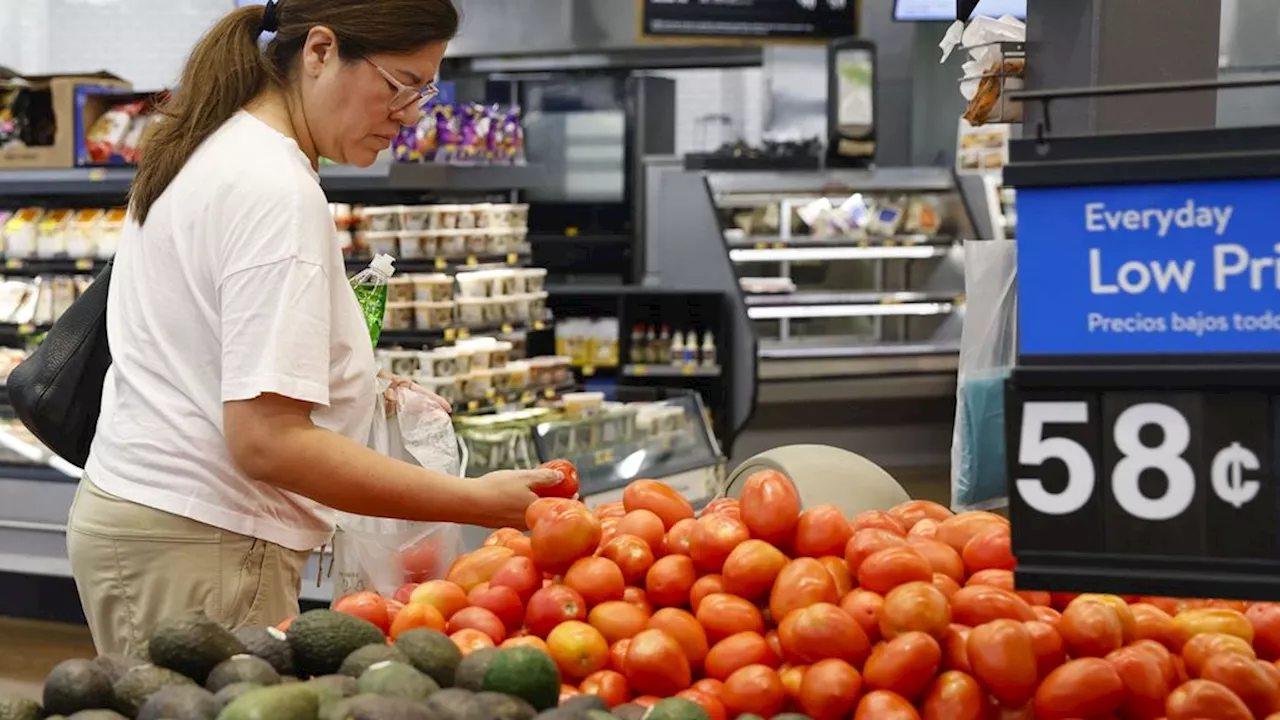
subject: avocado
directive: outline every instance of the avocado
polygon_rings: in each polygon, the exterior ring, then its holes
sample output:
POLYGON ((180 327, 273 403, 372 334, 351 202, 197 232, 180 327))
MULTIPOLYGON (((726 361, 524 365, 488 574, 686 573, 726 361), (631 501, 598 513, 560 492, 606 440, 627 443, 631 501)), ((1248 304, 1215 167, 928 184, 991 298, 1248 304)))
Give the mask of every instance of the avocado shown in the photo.
POLYGON ((445 688, 431 695, 424 704, 432 713, 435 720, 488 720, 487 716, 480 707, 476 694, 469 690, 461 688, 445 688))
POLYGON ((438 720, 425 704, 402 698, 362 694, 343 700, 321 714, 321 720, 438 720))
POLYGON ((149 656, 153 664, 174 670, 185 675, 201 685, 205 683, 211 671, 219 664, 235 655, 248 653, 245 645, 228 630, 202 613, 197 612, 183 614, 161 621, 151 634, 148 647, 149 656))
POLYGON ((306 684, 292 684, 258 688, 245 693, 226 706, 217 717, 217 720, 316 720, 319 708, 319 700, 315 691, 306 684))
POLYGON ((463 659, 462 651, 444 633, 430 629, 420 628, 401 633, 393 646, 402 652, 414 667, 433 678, 442 687, 450 687, 455 685, 455 673, 463 659))
POLYGON ((642 720, 648 711, 647 707, 634 703, 625 703, 612 709, 612 714, 620 720, 642 720))
POLYGON ((295 674, 295 670, 292 650, 284 632, 269 626, 253 626, 238 629, 233 633, 245 646, 249 654, 267 661, 282 676, 291 676, 295 674))
POLYGON ((319 707, 322 714, 328 708, 336 704, 343 699, 356 695, 358 691, 356 679, 343 675, 334 674, 315 677, 304 683, 316 693, 319 703, 319 707))
POLYGON ((535 716, 535 720, 582 720, 582 715, 571 710, 556 707, 544 711, 535 716))
POLYGON ((764 718, 758 715, 751 713, 745 713, 738 716, 735 720, 765 720, 764 718))
POLYGON ((113 706, 112 680, 107 671, 95 661, 82 659, 71 659, 59 663, 46 677, 43 690, 43 705, 46 713, 68 715, 82 710, 109 708, 113 706))
POLYGON ((440 689, 439 685, 427 675, 406 664, 392 661, 384 661, 374 664, 358 678, 357 685, 361 694, 374 694, 387 697, 400 697, 421 702, 440 689))
POLYGON ((498 650, 492 657, 484 674, 483 690, 500 692, 522 698, 539 711, 555 707, 559 699, 561 680, 557 666, 548 654, 540 650, 527 647, 515 647, 498 650))
POLYGON ((484 684, 486 674, 492 661, 498 654, 500 650, 496 648, 481 648, 462 658, 456 668, 453 686, 478 692, 485 689, 484 684))
POLYGON ((646 720, 710 720, 706 712, 699 704, 682 698, 673 697, 661 700, 652 706, 646 716, 646 720))
POLYGON ((45 714, 39 703, 28 698, 8 695, 0 695, 0 720, 40 720, 45 714))
POLYGON ((616 716, 608 712, 595 709, 590 709, 585 714, 586 720, 616 720, 616 716))
POLYGON ((215 720, 222 707, 212 693, 205 689, 192 685, 176 685, 162 688, 147 699, 136 716, 136 720, 164 720, 168 718, 181 718, 185 720, 215 720))
POLYGON ((145 660, 135 657, 116 654, 99 655, 93 662, 106 672, 113 685, 130 669, 139 665, 147 664, 145 660))
POLYGON ((577 713, 582 714, 589 710, 600 710, 608 712, 609 708, 602 698, 598 696, 590 694, 581 694, 570 698, 560 704, 561 708, 577 713))
POLYGON ((263 659, 247 654, 241 654, 233 657, 221 663, 210 673, 205 685, 208 690, 215 693, 228 685, 241 682, 249 682, 264 686, 280 684, 280 676, 270 663, 263 659))
POLYGON ((215 693, 215 699, 218 701, 220 709, 225 707, 241 695, 251 690, 256 689, 263 686, 254 683, 246 682, 237 682, 223 687, 215 693))
POLYGON ((164 687, 174 685, 190 685, 194 682, 188 677, 170 669, 150 664, 143 664, 130 669, 112 686, 115 700, 114 709, 124 715, 131 718, 136 717, 140 709, 150 696, 164 687))
POLYGON ((378 627, 360 618, 324 609, 314 609, 301 614, 290 625, 286 635, 293 652, 295 667, 299 676, 306 677, 336 673, 348 655, 366 645, 386 642, 385 636, 378 627))
POLYGON ((358 678, 373 665, 385 661, 392 661, 404 664, 410 665, 411 661, 403 652, 394 646, 390 646, 383 643, 377 643, 362 647, 349 654, 340 667, 338 672, 343 675, 358 678))
POLYGON ((808 716, 801 713, 785 712, 773 716, 771 720, 813 720, 808 716))
POLYGON ((481 692, 474 695, 474 699, 487 720, 532 720, 538 712, 529 703, 520 698, 502 693, 492 692, 481 692))
POLYGON ((103 709, 88 710, 80 711, 71 715, 67 720, 129 720, 128 718, 112 710, 103 709))

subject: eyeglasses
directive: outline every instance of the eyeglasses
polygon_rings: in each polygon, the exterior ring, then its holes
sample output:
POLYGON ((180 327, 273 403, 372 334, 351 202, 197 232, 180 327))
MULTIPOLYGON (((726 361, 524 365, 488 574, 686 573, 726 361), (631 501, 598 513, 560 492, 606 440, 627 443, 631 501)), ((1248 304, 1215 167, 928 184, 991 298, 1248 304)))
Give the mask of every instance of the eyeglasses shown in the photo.
POLYGON ((392 74, 378 64, 366 58, 364 59, 381 74, 384 78, 396 91, 390 103, 391 112, 397 112, 416 104, 417 108, 422 108, 428 101, 440 92, 434 81, 421 88, 406 85, 400 81, 392 74))

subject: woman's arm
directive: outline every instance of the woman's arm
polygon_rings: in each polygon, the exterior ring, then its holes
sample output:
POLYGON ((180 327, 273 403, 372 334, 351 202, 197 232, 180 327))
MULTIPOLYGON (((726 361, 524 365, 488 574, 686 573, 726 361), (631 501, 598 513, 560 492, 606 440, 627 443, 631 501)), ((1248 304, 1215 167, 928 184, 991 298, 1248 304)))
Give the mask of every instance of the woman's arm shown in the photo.
POLYGON ((252 478, 304 496, 335 509, 361 515, 423 521, 454 522, 487 526, 524 528, 524 511, 537 496, 530 487, 558 482, 558 473, 547 470, 493 472, 476 481, 458 478, 386 457, 337 433, 316 426, 311 420, 312 404, 273 394, 264 394, 252 399, 224 403, 224 433, 234 462, 252 478))

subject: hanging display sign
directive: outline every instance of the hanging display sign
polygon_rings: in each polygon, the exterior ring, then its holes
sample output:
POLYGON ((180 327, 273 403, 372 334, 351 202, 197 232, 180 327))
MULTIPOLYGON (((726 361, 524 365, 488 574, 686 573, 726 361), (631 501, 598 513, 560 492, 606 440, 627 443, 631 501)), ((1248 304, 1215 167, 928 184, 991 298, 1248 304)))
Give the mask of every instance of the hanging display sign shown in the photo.
POLYGON ((640 0, 641 34, 651 38, 711 38, 739 40, 780 41, 790 40, 823 41, 857 35, 857 0, 640 0))

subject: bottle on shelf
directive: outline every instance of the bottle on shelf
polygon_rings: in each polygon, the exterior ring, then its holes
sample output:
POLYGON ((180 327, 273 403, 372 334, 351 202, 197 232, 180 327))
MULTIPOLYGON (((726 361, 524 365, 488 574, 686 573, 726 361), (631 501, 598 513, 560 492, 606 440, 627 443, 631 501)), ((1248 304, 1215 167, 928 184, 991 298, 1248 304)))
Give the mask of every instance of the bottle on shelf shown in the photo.
POLYGON ((698 362, 698 344, 697 333, 693 330, 689 330, 685 335, 683 345, 683 351, 681 360, 681 364, 686 365, 696 365, 698 362))
POLYGON ((658 362, 656 355, 657 345, 656 332, 653 326, 649 325, 646 329, 644 343, 644 363, 658 362))
POLYGON ((700 359, 702 367, 715 367, 717 360, 717 351, 713 335, 710 331, 704 332, 700 353, 700 359))
POLYGON ((662 325, 660 331, 658 338, 658 345, 654 363, 664 363, 669 361, 671 350, 671 337, 670 328, 666 325, 662 325))
POLYGON ((679 365, 683 362, 685 345, 681 333, 676 331, 670 344, 670 350, 668 359, 668 363, 672 365, 679 365))
POLYGON ((641 324, 634 325, 631 333, 629 353, 629 359, 632 364, 644 364, 647 359, 647 352, 644 343, 644 329, 641 324))

